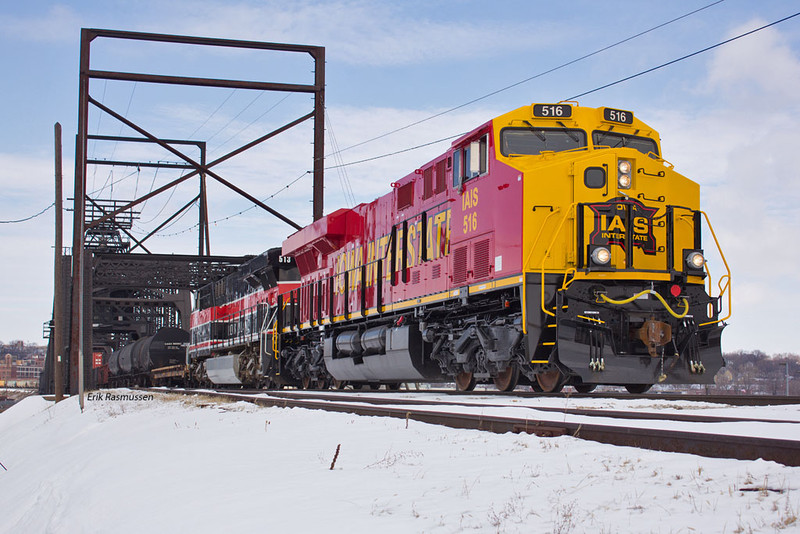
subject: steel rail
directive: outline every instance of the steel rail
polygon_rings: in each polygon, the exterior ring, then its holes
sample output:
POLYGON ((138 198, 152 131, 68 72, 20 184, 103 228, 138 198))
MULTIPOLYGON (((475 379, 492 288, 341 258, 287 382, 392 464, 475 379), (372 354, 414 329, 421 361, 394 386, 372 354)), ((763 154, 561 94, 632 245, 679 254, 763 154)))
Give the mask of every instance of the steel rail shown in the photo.
MULTIPOLYGON (((676 401, 699 402, 706 402, 714 404, 728 404, 734 406, 743 406, 800 405, 800 396, 742 395, 690 395, 674 393, 652 393, 638 394, 607 392, 579 393, 571 391, 567 391, 556 393, 548 393, 516 390, 511 392, 503 392, 492 389, 468 391, 458 391, 454 389, 435 389, 415 390, 406 390, 411 393, 425 393, 445 395, 454 397, 479 395, 493 397, 534 398, 569 399, 610 399, 631 401, 632 400, 676 401)), ((380 395, 394 393, 398 391, 370 390, 369 394, 380 395)), ((327 393, 338 394, 343 392, 329 389, 327 393)), ((265 392, 269 390, 248 390, 252 392, 265 392)))
POLYGON ((764 423, 797 424, 800 437, 800 420, 761 419, 727 416, 673 413, 667 412, 663 413, 583 408, 577 408, 546 406, 534 406, 503 404, 496 404, 481 402, 468 402, 416 399, 401 399, 384 395, 374 396, 359 395, 348 396, 347 392, 299 391, 286 390, 288 391, 257 391, 275 397, 283 397, 297 399, 308 399, 338 402, 358 402, 381 405, 394 404, 392 405, 405 404, 419 406, 453 406, 487 408, 518 408, 577 416, 602 417, 617 419, 649 420, 687 422, 696 423, 739 423, 743 422, 764 423))
POLYGON ((501 392, 493 390, 465 392, 443 389, 425 390, 423 392, 451 395, 455 396, 466 395, 509 396, 527 398, 552 398, 601 399, 638 400, 654 400, 704 402, 719 404, 728 404, 736 406, 760 406, 800 404, 800 396, 743 395, 712 395, 702 394, 698 395, 670 393, 652 393, 638 394, 606 392, 581 393, 571 392, 547 393, 528 391, 501 392))
MULTIPOLYGON (((626 446, 660 451, 693 454, 706 457, 746 460, 762 459, 776 462, 789 466, 800 466, 800 441, 767 438, 632 427, 625 427, 558 421, 547 421, 534 418, 525 418, 442 412, 409 408, 301 399, 273 396, 258 396, 206 390, 169 390, 177 393, 200 395, 231 401, 243 401, 266 407, 303 408, 366 416, 391 417, 460 429, 470 429, 500 433, 526 433, 544 437, 569 436, 611 445, 626 446)), ((151 391, 166 392, 162 388, 151 391)))

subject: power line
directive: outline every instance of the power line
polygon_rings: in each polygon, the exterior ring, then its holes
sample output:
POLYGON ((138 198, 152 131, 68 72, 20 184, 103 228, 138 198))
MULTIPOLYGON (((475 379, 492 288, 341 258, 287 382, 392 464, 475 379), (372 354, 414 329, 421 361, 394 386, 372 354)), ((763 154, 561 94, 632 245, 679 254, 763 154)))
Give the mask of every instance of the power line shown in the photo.
MULTIPOLYGON (((194 206, 199 202, 199 197, 190 204, 182 209, 183 212, 172 221, 160 230, 165 230, 172 227, 190 212, 190 208, 194 206)), ((197 227, 199 223, 193 226, 192 228, 197 227)))
POLYGON ((585 92, 570 97, 565 100, 573 100, 586 95, 599 91, 652 72, 706 52, 755 33, 798 16, 800 12, 794 14, 752 30, 741 34, 713 45, 651 68, 626 77, 585 92))
MULTIPOLYGON (((304 171, 303 173, 283 187, 271 195, 261 200, 262 204, 263 203, 273 198, 293 185, 308 174, 311 174, 311 171, 304 171)), ((210 224, 214 224, 225 221, 243 214, 257 207, 255 204, 238 212, 210 222, 210 224)), ((190 227, 174 233, 168 234, 157 234, 161 237, 170 237, 179 235, 191 231, 199 226, 199 222, 190 227)))
POLYGON ((25 218, 14 220, 6 220, 0 221, 0 224, 9 224, 20 223, 28 221, 40 216, 43 214, 55 205, 55 201, 48 206, 39 212, 35 214, 25 218))
MULTIPOLYGON (((570 97, 563 100, 573 100, 578 98, 627 81, 671 65, 719 47, 762 30, 786 21, 795 17, 800 16, 800 12, 796 13, 760 27, 741 34, 729 39, 662 64, 593 89, 570 97)), ((459 134, 413 147, 398 151, 381 155, 336 166, 326 167, 326 170, 375 160, 424 147, 433 144, 460 136, 465 134, 459 134)), ((393 132, 388 133, 374 139, 388 135, 393 132)), ((418 121, 416 124, 425 121, 418 121)))
POLYGON ((210 141, 224 130, 249 108, 258 100, 265 94, 263 91, 257 94, 243 109, 232 118, 222 127, 216 132, 212 135, 206 139, 206 143, 210 142, 210 141))
MULTIPOLYGON (((341 171, 348 166, 371 161, 411 151, 462 136, 464 133, 451 136, 401 150, 347 163, 341 162, 341 152, 357 147, 418 125, 475 103, 594 56, 615 47, 647 34, 726 1, 718 0, 711 3, 662 23, 567 62, 471 100, 467 102, 372 138, 342 149, 334 148, 334 156, 339 164, 324 168, 328 170, 337 169, 341 171)), ((647 73, 719 46, 726 42, 717 45, 640 73, 571 98, 572 99, 589 94, 647 73)), ((264 93, 260 93, 224 126, 211 136, 207 141, 215 137, 255 103, 264 93)), ((219 146, 223 146, 284 101, 288 96, 271 107, 263 114, 219 146)), ((232 96, 232 91, 204 123, 194 131, 196 132, 206 124, 232 96)), ((212 222, 217 223, 242 214, 256 206, 252 206, 237 213, 212 222)), ((307 171, 286 186, 284 190, 292 185, 309 172, 307 171)), ((190 228, 172 235, 182 234, 198 226, 195 224, 190 228)), ((346 176, 340 176, 340 180, 348 181, 346 176)), ((268 200, 275 197, 276 193, 264 200, 268 200)), ((345 190, 345 197, 349 196, 345 190)))
MULTIPOLYGON (((129 99, 125 112, 122 116, 126 118, 128 116, 132 102, 138 82, 134 82, 129 99)), ((111 159, 113 159, 118 145, 119 141, 115 141, 111 154, 111 159)), ((121 123, 119 131, 118 136, 121 136, 125 125, 121 123)))
MULTIPOLYGON (((405 126, 335 152, 339 154, 344 151, 370 142, 409 128, 512 88, 592 56, 638 37, 720 3, 725 0, 719 0, 703 7, 593 52, 559 66, 460 105, 405 126)), ((789 20, 800 15, 799 12, 713 45, 635 74, 565 99, 572 100, 630 80, 690 58, 789 20)), ((325 168, 326 170, 339 169, 352 165, 376 160, 425 147, 462 136, 466 133, 460 133, 416 146, 368 158, 347 163, 342 163, 325 168)), ((269 200, 298 181, 311 171, 304 171, 300 176, 263 201, 269 200)), ((215 224, 240 215, 254 208, 254 205, 239 212, 214 221, 215 224)), ((163 237, 178 235, 190 231, 199 225, 195 224, 191 227, 179 232, 171 234, 162 234, 163 237)), ((255 101, 254 99, 245 109, 251 106, 255 101)))
POLYGON ((709 4, 682 15, 626 38, 582 56, 512 84, 478 97, 467 102, 417 121, 385 133, 350 146, 340 150, 342 152, 371 142, 418 125, 475 103, 513 88, 561 69, 574 64, 649 33, 690 16, 721 3, 726 0, 718 0, 709 4))
MULTIPOLYGON (((95 133, 99 135, 100 129, 100 123, 104 113, 99 113, 98 118, 97 125, 95 129, 95 133)), ((104 103, 105 99, 108 80, 104 80, 103 92, 100 101, 104 103)), ((93 141, 92 146, 92 159, 96 159, 97 141, 93 141)), ((92 188, 96 187, 95 186, 95 180, 98 167, 96 165, 93 170, 92 183, 92 188)))
MULTIPOLYGON (((159 171, 160 167, 157 166, 155 169, 154 175, 149 189, 147 194, 149 195, 153 191, 155 182, 159 171)), ((143 202, 140 211, 143 211, 148 202, 149 198, 143 202)))
MULTIPOLYGON (((177 190, 177 186, 171 187, 170 193, 168 197, 161 208, 152 218, 147 221, 142 221, 142 224, 148 224, 153 221, 161 215, 173 197, 176 190, 177 190)), ((144 210, 144 204, 141 209, 144 210)), ((154 178, 155 180, 155 175, 154 178)))
MULTIPOLYGON (((412 147, 362 160, 326 167, 325 170, 340 169, 352 165, 366 162, 418 149, 465 135, 466 131, 458 134, 447 137, 412 147)), ((264 202, 270 200, 296 183, 312 171, 303 171, 299 176, 271 195, 261 200, 264 202)), ((210 222, 212 224, 222 222, 241 215, 257 207, 255 204, 238 212, 210 222)), ((168 234, 157 234, 162 237, 170 237, 179 235, 193 230, 198 227, 199 222, 190 227, 174 233, 168 234)), ((355 199, 353 195, 353 203, 355 199)))
POLYGON ((210 114, 208 118, 190 134, 186 137, 190 139, 201 129, 206 125, 209 121, 224 105, 233 95, 238 89, 233 89, 227 96, 219 106, 210 114))
MULTIPOLYGON (((109 185, 108 178, 103 186, 99 189, 97 189, 89 193, 89 195, 96 195, 101 193, 109 185)), ((111 182, 111 186, 119 183, 136 174, 137 174, 138 170, 133 172, 115 181, 111 182)))
POLYGON ((236 133, 230 137, 224 142, 215 148, 218 150, 225 146, 225 145, 248 129, 254 124, 265 116, 271 111, 277 107, 290 97, 294 93, 289 93, 276 103, 270 107, 263 113, 255 119, 248 124, 242 128, 236 133))
POLYGON ((351 207, 356 205, 356 200, 345 168, 333 129, 332 122, 329 115, 325 109, 325 118, 328 130, 330 143, 334 151, 333 154, 334 159, 337 164, 337 173, 345 200, 351 207))
POLYGON ((423 144, 389 153, 365 159, 328 167, 325 167, 325 170, 330 170, 375 160, 422 148, 438 143, 460 137, 469 132, 463 132, 458 134, 453 135, 423 144))

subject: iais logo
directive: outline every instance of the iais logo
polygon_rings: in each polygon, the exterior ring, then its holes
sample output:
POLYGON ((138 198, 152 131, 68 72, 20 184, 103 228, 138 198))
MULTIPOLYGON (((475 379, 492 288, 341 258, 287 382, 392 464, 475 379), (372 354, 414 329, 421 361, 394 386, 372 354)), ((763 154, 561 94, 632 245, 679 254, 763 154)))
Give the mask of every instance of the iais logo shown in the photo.
POLYGON ((657 253, 656 242, 653 232, 653 217, 659 208, 651 208, 634 199, 619 197, 604 203, 588 205, 594 214, 594 228, 590 238, 590 245, 605 246, 618 245, 624 248, 629 224, 630 226, 630 234, 634 247, 639 247, 645 254, 652 255, 657 253))

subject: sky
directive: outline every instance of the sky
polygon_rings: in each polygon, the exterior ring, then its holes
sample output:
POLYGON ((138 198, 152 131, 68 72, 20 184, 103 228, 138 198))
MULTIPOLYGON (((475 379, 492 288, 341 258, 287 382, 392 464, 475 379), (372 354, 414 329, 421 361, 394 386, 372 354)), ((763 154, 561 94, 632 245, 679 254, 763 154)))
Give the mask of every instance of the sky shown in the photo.
MULTIPOLYGON (((80 28, 85 27, 318 45, 326 47, 326 168, 325 212, 369 201, 389 190, 390 184, 446 150, 452 138, 510 110, 535 102, 556 102, 589 92, 578 99, 581 105, 625 108, 660 132, 664 157, 682 174, 701 184, 701 206, 709 215, 733 273, 733 315, 723 336, 723 351, 761 350, 769 354, 800 353, 793 325, 799 292, 800 180, 792 161, 800 136, 800 16, 727 44, 597 92, 591 90, 694 53, 799 11, 795 1, 569 2, 498 1, 490 7, 480 1, 239 1, 33 1, 0 5, 0 63, 3 67, 0 142, 0 340, 42 341, 42 325, 52 314, 54 210, 15 224, 46 209, 54 198, 53 124, 63 125, 65 198, 72 198, 77 107, 80 28)), ((309 95, 209 88, 185 88, 95 80, 90 87, 91 96, 161 138, 206 140, 210 161, 314 109, 309 95)), ((259 53, 99 40, 92 45, 92 68, 307 84, 313 82, 313 61, 304 54, 259 53)), ((311 223, 311 125, 310 121, 216 168, 219 174, 301 225, 311 223)), ((255 254, 281 243, 292 228, 219 185, 209 184, 212 254, 255 254)), ((130 199, 177 177, 178 170, 97 166, 88 168, 87 187, 95 198, 130 199)), ((132 232, 140 239, 197 195, 197 182, 191 179, 175 191, 151 199, 142 208, 132 232)), ((194 207, 148 242, 154 252, 196 253, 198 210, 194 207)), ((176 161, 166 152, 130 143, 89 142, 90 158, 145 161, 176 161)), ((110 116, 91 109, 88 133, 119 136, 133 133, 110 116)), ((65 212, 64 246, 71 246, 71 211, 65 212)), ((708 253, 712 274, 722 271, 721 260, 708 253)), ((706 252, 714 248, 706 234, 706 252)))

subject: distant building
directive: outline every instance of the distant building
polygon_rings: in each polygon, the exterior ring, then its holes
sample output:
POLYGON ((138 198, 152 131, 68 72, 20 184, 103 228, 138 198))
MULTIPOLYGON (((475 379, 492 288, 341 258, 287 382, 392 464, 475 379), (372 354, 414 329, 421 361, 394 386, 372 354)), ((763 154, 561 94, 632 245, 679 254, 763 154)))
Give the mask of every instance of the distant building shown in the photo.
MULTIPOLYGON (((0 360, 0 387, 33 388, 38 387, 39 377, 43 370, 45 362, 45 356, 41 353, 30 353, 30 351, 24 351, 29 353, 16 357, 10 353, 6 353, 0 360)), ((22 349, 22 346, 14 346, 13 348, 18 350, 22 349)), ((9 345, 2 347, 5 349, 9 349, 9 345)))

